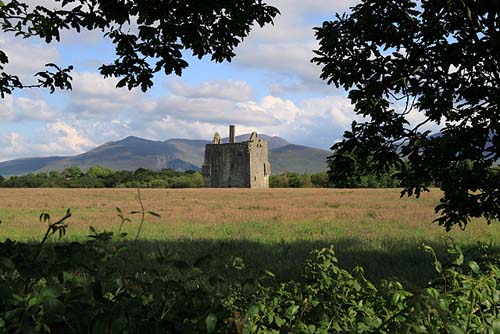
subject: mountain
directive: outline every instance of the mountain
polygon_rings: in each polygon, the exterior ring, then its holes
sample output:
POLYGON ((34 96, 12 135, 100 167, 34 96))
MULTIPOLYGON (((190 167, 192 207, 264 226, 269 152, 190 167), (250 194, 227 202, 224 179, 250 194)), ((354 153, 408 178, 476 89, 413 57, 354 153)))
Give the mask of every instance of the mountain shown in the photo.
MULTIPOLYGON (((85 170, 92 166, 98 165, 116 170, 134 170, 141 167, 149 169, 158 170, 165 168, 169 168, 180 171, 189 170, 199 170, 203 162, 205 147, 210 141, 201 140, 171 139, 164 141, 155 141, 132 136, 122 140, 106 143, 80 155, 65 157, 29 158, 0 162, 0 175, 7 176, 39 172, 60 171, 67 167, 78 166, 85 170)), ((324 150, 291 144, 283 138, 259 134, 259 137, 267 141, 269 146, 269 157, 273 174, 277 174, 287 171, 303 173, 313 173, 326 170, 325 160, 330 153, 324 150)), ((250 134, 236 136, 237 141, 248 141, 250 134)), ((224 138, 222 142, 227 142, 228 138, 224 138)))
MULTIPOLYGON (((275 149, 278 148, 289 145, 290 143, 281 137, 273 136, 272 137, 264 134, 258 134, 258 137, 267 141, 269 150, 275 149)), ((249 140, 250 134, 243 134, 245 135, 240 135, 235 137, 235 142, 247 141, 249 140)), ((222 142, 225 143, 229 142, 229 138, 227 137, 222 139, 222 142)))
POLYGON ((171 139, 164 142, 174 146, 175 146, 179 153, 177 155, 178 158, 196 166, 197 166, 197 170, 203 164, 204 158, 205 145, 210 143, 209 141, 201 140, 174 139, 173 139, 171 139))
POLYGON ((39 169, 41 171, 62 170, 67 167, 74 166, 78 166, 85 170, 92 166, 98 165, 117 170, 134 170, 141 167, 156 170, 167 168, 178 170, 199 170, 198 166, 183 160, 178 157, 179 149, 173 144, 166 142, 154 141, 131 136, 119 141, 106 143, 94 149, 79 155, 58 160, 51 162, 39 169))
POLYGON ((328 151, 299 145, 290 144, 288 145, 273 149, 269 151, 269 161, 271 165, 272 174, 279 174, 285 171, 301 173, 317 173, 326 171, 326 158, 332 154, 328 151))
POLYGON ((0 162, 0 175, 5 176, 27 174, 39 170, 50 163, 58 161, 65 158, 63 157, 43 157, 41 158, 24 158, 18 159, 2 162, 0 162))

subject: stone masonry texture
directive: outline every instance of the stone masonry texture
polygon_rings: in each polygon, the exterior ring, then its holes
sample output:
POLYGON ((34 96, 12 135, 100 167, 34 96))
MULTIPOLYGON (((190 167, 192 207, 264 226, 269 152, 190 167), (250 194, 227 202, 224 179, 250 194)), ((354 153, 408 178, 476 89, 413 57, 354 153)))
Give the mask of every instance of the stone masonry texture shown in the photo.
MULTIPOLYGON (((205 186, 209 188, 256 188, 258 189, 269 188, 269 177, 271 173, 271 169, 268 158, 268 145, 266 141, 259 138, 255 131, 251 136, 249 141, 234 143, 218 143, 206 145, 204 165, 202 167, 202 171, 205 181, 205 186)), ((233 126, 232 131, 235 131, 233 126)))

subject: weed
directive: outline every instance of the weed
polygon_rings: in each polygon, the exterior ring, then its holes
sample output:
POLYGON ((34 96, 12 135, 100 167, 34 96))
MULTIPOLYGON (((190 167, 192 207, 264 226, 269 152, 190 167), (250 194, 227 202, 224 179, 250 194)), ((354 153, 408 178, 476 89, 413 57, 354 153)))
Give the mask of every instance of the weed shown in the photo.
POLYGON ((329 208, 340 208, 341 206, 341 205, 337 203, 323 202, 323 206, 329 208))

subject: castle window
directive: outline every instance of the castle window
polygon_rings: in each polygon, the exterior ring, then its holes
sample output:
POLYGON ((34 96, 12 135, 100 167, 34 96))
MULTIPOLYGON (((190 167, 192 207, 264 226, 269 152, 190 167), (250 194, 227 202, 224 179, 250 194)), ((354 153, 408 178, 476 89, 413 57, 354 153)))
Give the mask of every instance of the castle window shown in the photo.
POLYGON ((237 155, 239 156, 237 157, 241 157, 242 155, 242 151, 238 151, 237 155))
POLYGON ((231 162, 230 167, 232 169, 234 169, 235 165, 234 166, 234 162, 231 162))
POLYGON ((258 180, 257 179, 255 175, 254 177, 254 181, 258 180))

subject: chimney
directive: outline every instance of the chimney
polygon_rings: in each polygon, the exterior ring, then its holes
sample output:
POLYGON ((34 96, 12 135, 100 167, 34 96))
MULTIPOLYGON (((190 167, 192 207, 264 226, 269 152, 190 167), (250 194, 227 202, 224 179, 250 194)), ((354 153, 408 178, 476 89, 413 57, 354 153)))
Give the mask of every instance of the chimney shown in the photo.
POLYGON ((229 143, 235 143, 235 125, 230 125, 229 132, 229 143))

